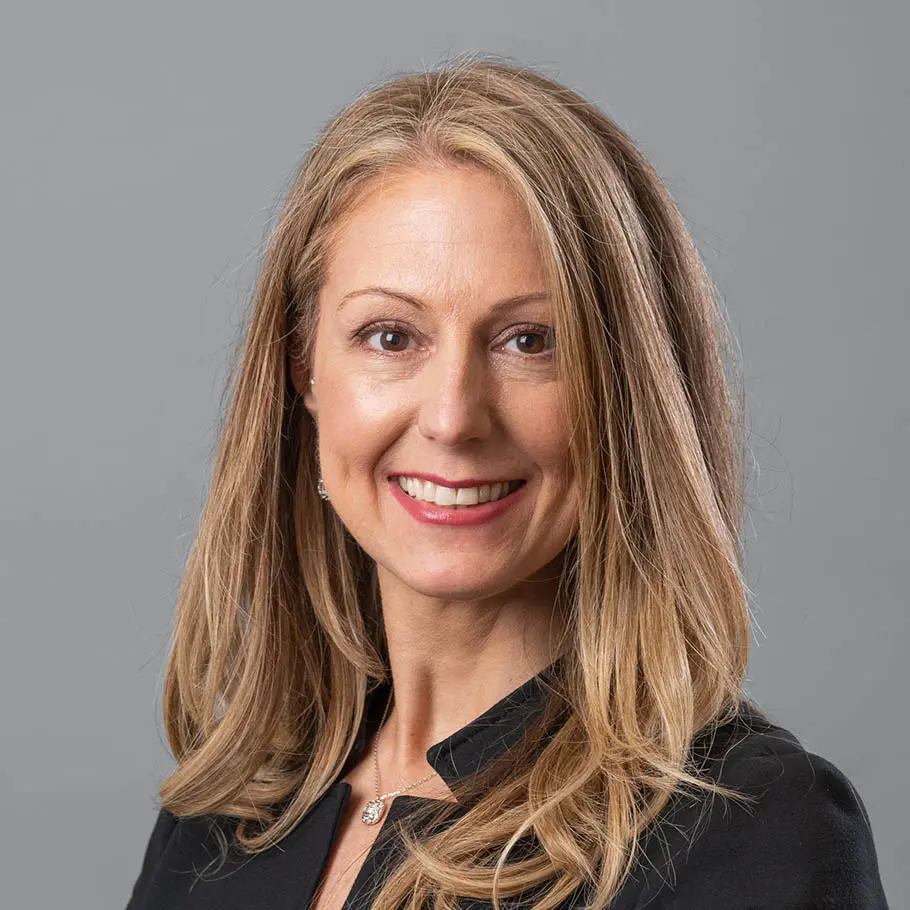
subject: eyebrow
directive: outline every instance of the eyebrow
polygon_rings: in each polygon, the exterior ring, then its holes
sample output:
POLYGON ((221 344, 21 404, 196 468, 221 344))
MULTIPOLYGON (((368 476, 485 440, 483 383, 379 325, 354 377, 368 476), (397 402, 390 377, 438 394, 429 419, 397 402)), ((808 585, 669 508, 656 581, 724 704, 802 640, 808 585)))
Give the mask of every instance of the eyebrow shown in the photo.
MULTIPOLYGON (((379 286, 370 286, 346 293, 339 302, 336 312, 341 310, 348 301, 356 297, 366 295, 377 295, 390 297, 404 302, 418 309, 424 310, 428 308, 426 303, 414 296, 403 291, 379 286)), ((551 300, 550 294, 545 291, 538 291, 506 298, 495 302, 490 311, 495 312, 531 302, 551 300)))

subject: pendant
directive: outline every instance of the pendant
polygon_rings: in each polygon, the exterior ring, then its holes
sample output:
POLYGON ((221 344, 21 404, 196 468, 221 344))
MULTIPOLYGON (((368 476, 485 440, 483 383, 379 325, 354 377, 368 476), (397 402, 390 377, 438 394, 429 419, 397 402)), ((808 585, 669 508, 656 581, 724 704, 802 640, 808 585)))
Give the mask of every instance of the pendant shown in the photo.
POLYGON ((363 823, 370 825, 375 825, 383 815, 385 808, 384 800, 376 798, 367 802, 362 811, 361 819, 363 823))

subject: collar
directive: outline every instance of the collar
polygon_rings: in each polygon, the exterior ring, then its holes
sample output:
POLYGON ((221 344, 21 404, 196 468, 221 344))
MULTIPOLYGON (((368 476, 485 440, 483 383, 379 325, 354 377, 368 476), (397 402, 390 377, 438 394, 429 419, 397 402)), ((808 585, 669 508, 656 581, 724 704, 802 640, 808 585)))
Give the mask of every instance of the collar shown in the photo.
MULTIPOLYGON (((547 691, 565 667, 566 655, 562 654, 546 667, 511 691, 477 717, 442 740, 430 746, 426 754, 427 760, 447 785, 451 786, 460 779, 471 776, 517 743, 526 729, 542 709, 547 691)), ((363 720, 356 736, 354 747, 342 771, 342 775, 361 758, 369 739, 378 728, 391 688, 391 681, 385 680, 367 693, 363 720)))

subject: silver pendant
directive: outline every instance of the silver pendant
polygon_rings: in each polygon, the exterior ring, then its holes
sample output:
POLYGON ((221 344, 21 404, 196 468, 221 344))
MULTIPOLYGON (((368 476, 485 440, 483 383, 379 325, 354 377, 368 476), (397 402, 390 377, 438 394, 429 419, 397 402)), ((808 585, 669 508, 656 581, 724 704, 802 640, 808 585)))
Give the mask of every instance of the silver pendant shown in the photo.
POLYGON ((362 811, 361 819, 363 823, 370 825, 376 824, 381 818, 385 809, 385 802, 381 799, 377 798, 367 802, 362 811))

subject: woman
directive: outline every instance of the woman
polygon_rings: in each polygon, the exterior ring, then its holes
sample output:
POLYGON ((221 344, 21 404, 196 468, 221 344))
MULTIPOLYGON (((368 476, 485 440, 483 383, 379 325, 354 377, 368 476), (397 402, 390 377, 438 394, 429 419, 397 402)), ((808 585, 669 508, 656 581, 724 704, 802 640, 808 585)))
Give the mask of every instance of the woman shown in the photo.
POLYGON ((206 508, 181 589, 165 688, 165 721, 178 766, 161 788, 162 804, 129 908, 374 908, 515 905, 544 908, 886 907, 863 803, 842 772, 762 714, 742 693, 750 635, 738 533, 743 504, 741 419, 725 374, 723 321, 708 277, 678 211, 653 168, 619 128, 581 96, 529 69, 471 56, 439 71, 407 76, 368 91, 332 120, 305 161, 275 228, 260 277, 206 508))

